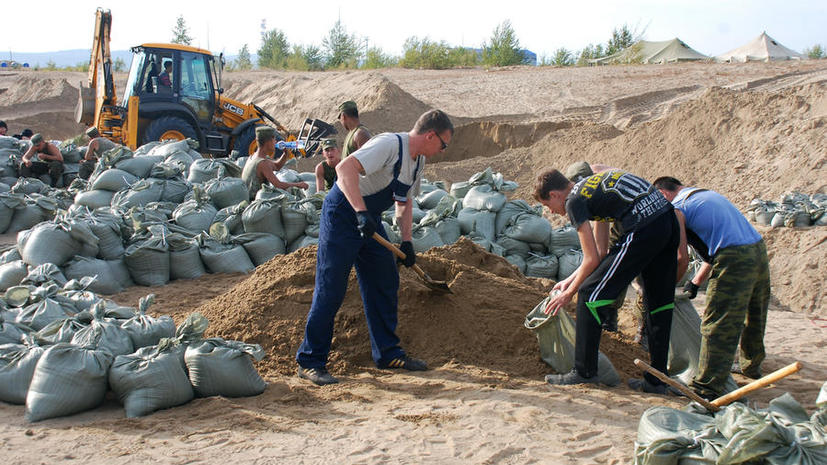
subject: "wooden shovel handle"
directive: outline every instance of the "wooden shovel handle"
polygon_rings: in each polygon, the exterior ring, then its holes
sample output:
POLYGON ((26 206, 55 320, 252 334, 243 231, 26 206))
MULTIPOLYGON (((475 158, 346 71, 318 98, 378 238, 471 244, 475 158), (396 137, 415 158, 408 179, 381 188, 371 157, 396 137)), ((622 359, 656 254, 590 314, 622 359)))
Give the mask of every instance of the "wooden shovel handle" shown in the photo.
POLYGON ((720 410, 719 408, 697 394, 686 386, 670 378, 663 373, 639 359, 635 359, 634 364, 646 372, 651 374, 670 386, 678 390, 692 400, 700 404, 709 411, 714 412, 720 410))
POLYGON ((744 396, 759 389, 797 372, 802 368, 801 362, 795 362, 748 384, 727 394, 712 401, 711 404, 717 407, 721 407, 727 405, 744 396))
MULTIPOLYGON (((406 254, 393 244, 381 236, 377 232, 371 237, 389 250, 401 260, 406 260, 406 254)), ((412 268, 423 280, 430 281, 430 277, 427 277, 424 271, 418 265, 414 264, 412 268)))

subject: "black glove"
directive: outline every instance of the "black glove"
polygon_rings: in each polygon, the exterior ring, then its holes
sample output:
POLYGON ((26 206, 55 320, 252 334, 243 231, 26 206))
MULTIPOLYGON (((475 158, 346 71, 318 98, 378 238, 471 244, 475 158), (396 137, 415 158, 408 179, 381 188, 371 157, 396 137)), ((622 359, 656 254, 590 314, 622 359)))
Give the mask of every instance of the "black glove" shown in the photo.
POLYGON ((360 211, 356 212, 357 216, 358 228, 363 239, 364 238, 369 238, 373 236, 377 229, 377 224, 367 211, 360 211))
POLYGON ((405 254, 406 258, 403 260, 398 258, 397 261, 403 264, 407 267, 411 267, 415 264, 416 258, 415 252, 411 241, 403 241, 400 246, 400 250, 405 254))
POLYGON ((695 284, 690 280, 684 285, 683 289, 687 294, 687 295, 690 300, 695 298, 699 289, 699 286, 695 284))

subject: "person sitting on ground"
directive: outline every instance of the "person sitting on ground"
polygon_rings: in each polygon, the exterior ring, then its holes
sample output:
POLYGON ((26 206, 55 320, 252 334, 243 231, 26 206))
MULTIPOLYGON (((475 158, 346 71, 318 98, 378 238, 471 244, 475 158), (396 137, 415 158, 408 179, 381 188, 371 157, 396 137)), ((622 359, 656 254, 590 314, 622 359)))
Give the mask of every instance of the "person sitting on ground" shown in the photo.
POLYGON ((294 183, 284 182, 278 179, 275 172, 280 170, 290 158, 285 151, 277 161, 270 158, 275 154, 276 132, 274 128, 264 125, 256 127, 256 138, 258 145, 256 152, 250 156, 243 168, 241 177, 248 189, 249 199, 253 200, 264 182, 270 182, 274 187, 285 190, 291 187, 296 187, 307 190, 308 184, 304 182, 294 183))
POLYGON ((89 143, 83 159, 80 163, 78 173, 78 177, 87 181, 93 172, 100 157, 103 153, 116 147, 118 145, 105 137, 97 137, 98 133, 93 126, 87 133, 92 139, 89 143))
POLYGON ((345 158, 363 146, 372 136, 366 127, 360 123, 359 115, 357 105, 354 101, 347 101, 338 106, 339 114, 338 119, 342 125, 348 132, 344 142, 341 158, 345 158))
POLYGON ((171 81, 172 65, 172 61, 166 61, 163 65, 164 69, 158 77, 158 82, 160 86, 171 88, 172 84, 171 81))
POLYGON ((0 136, 4 136, 7 134, 8 128, 7 123, 4 121, 0 120, 0 136))
POLYGON ((331 189, 337 178, 335 167, 341 160, 341 153, 338 147, 335 139, 325 139, 322 143, 322 153, 325 159, 317 165, 315 169, 316 185, 317 192, 325 191, 331 189))
MULTIPOLYGON (((586 177, 576 184, 555 169, 540 174, 533 196, 553 213, 567 216, 577 231, 584 259, 574 273, 554 286, 546 313, 557 312, 577 295, 575 351, 575 367, 570 373, 545 376, 547 382, 556 386, 585 383, 598 384, 598 353, 603 320, 616 311, 613 304, 622 290, 627 288, 634 278, 640 274, 646 304, 651 365, 666 374, 675 286, 678 273, 677 252, 680 241, 678 221, 671 206, 664 196, 647 181, 623 170, 609 170, 586 177), (598 227, 608 229, 608 222, 613 221, 621 227, 622 235, 604 257, 600 257, 591 222, 596 220, 598 227)), ((670 392, 662 381, 647 372, 642 379, 629 379, 631 389, 660 394, 670 392)), ((608 234, 602 234, 602 247, 607 248, 608 234)))
POLYGON ((48 174, 50 178, 50 183, 51 187, 56 187, 61 180, 64 170, 63 157, 59 149, 55 145, 46 141, 40 133, 33 135, 31 139, 32 145, 23 156, 19 168, 19 173, 21 177, 30 177, 39 178, 41 175, 48 174))
MULTIPOLYGON (((767 251, 762 237, 736 207, 722 195, 711 190, 683 186, 681 182, 673 177, 666 176, 657 179, 654 184, 683 216, 687 241, 705 261, 703 267, 685 286, 689 299, 696 297, 699 286, 711 272, 708 285, 706 305, 701 324, 702 339, 697 373, 689 385, 699 396, 712 400, 723 395, 736 354, 740 356, 739 369, 743 375, 755 379, 762 377, 760 367, 765 357, 764 337, 770 296, 770 276, 767 251)), ((689 260, 687 248, 679 249, 678 261, 686 264, 689 260)))

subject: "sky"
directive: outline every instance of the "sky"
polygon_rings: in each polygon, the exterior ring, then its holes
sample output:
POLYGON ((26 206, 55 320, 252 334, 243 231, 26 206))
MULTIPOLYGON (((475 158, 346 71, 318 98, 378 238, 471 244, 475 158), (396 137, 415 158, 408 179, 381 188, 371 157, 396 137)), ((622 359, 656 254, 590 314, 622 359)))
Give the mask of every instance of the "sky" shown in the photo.
POLYGON ((24 2, 6 2, 2 8, 5 21, 0 29, 0 57, 5 58, 8 52, 42 52, 91 48, 95 10, 99 5, 112 11, 111 50, 124 50, 142 43, 170 41, 177 16, 183 15, 195 46, 235 56, 245 43, 253 54, 260 47, 262 26, 282 30, 291 44, 322 46, 322 40, 338 19, 349 32, 392 55, 401 55, 405 40, 412 36, 464 46, 479 47, 490 38, 494 28, 506 20, 510 21, 521 46, 543 56, 551 56, 559 48, 577 51, 588 45, 608 42, 613 29, 625 24, 648 40, 668 40, 676 36, 703 54, 718 55, 745 44, 764 31, 789 48, 799 51, 817 44, 827 47, 827 2, 814 0, 767 1, 763 0, 629 0, 599 1, 577 0, 567 2, 510 0, 441 1, 421 0, 406 3, 390 1, 362 0, 349 2, 322 0, 303 2, 256 2, 248 1, 220 2, 231 8, 221 9, 218 2, 184 0, 115 2, 77 0, 58 2, 35 0, 34 6, 24 2), (42 6, 43 10, 33 25, 30 19, 42 6))

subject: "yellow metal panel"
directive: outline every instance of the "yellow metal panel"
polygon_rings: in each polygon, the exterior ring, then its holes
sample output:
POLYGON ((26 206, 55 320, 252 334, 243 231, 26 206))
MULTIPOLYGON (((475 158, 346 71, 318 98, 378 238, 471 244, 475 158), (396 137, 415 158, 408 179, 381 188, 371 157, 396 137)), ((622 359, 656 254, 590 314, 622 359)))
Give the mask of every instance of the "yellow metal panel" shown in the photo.
POLYGON ((132 150, 137 149, 138 118, 139 96, 131 96, 128 101, 127 119, 126 124, 125 138, 126 145, 132 150))
POLYGON ((141 45, 141 47, 148 48, 153 48, 173 50, 193 52, 212 56, 212 53, 208 50, 198 48, 185 45, 178 44, 162 43, 146 43, 141 45))

